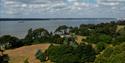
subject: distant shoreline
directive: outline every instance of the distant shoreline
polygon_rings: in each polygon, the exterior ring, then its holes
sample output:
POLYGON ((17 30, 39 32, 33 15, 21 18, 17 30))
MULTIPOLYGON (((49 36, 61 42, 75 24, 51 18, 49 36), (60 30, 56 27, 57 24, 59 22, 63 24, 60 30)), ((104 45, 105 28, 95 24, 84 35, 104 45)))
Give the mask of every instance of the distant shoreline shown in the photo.
POLYGON ((114 18, 0 18, 0 36, 5 35, 11 35, 15 36, 19 38, 24 38, 25 36, 25 35, 30 28, 36 29, 37 28, 44 28, 48 30, 49 32, 53 32, 57 29, 56 28, 62 25, 65 25, 73 27, 78 27, 82 24, 96 24, 103 23, 107 23, 112 21, 116 22, 118 21, 114 18))
POLYGON ((109 19, 117 20, 117 18, 0 18, 0 21, 12 21, 25 20, 29 21, 30 20, 39 20, 37 21, 42 20, 103 20, 101 19, 111 20, 109 19))

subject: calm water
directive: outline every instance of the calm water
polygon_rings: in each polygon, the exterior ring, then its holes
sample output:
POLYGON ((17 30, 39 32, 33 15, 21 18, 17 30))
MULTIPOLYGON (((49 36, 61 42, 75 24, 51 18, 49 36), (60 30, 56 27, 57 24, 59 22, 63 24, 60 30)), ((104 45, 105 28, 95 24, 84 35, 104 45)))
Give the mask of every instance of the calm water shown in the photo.
POLYGON ((40 28, 41 27, 46 29, 50 32, 51 30, 53 32, 56 28, 62 25, 73 26, 74 27, 75 26, 79 26, 81 24, 97 24, 102 22, 106 22, 115 21, 111 19, 112 20, 107 19, 109 20, 104 19, 100 20, 101 19, 97 20, 98 19, 94 20, 88 20, 90 19, 86 20, 50 20, 46 21, 48 20, 34 21, 36 20, 32 21, 0 21, 0 36, 5 35, 9 35, 7 34, 11 35, 21 38, 23 38, 27 33, 28 29, 33 28, 33 29, 40 28))

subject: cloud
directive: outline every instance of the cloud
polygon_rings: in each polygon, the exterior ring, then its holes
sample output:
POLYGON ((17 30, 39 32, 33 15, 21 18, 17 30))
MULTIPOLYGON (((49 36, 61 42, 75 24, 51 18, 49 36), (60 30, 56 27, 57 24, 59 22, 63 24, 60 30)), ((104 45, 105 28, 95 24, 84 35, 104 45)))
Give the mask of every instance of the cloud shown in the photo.
POLYGON ((67 10, 68 8, 69 11, 74 9, 79 10, 84 8, 85 10, 85 7, 89 7, 94 6, 84 2, 80 2, 79 0, 66 0, 68 1, 62 0, 5 0, 4 3, 6 9, 7 7, 9 11, 9 9, 15 9, 13 8, 17 9, 16 8, 25 10, 28 9, 32 9, 33 10, 34 8, 34 11, 42 9, 41 10, 47 11, 46 10, 50 11, 54 10, 52 11, 61 10, 65 10, 63 9, 67 10))
MULTIPOLYGON (((16 17, 15 16, 19 17, 21 16, 28 17, 32 16, 30 17, 35 17, 34 14, 36 14, 38 18, 39 17, 44 16, 49 17, 55 15, 53 16, 57 17, 55 16, 60 17, 58 16, 63 17, 65 16, 70 17, 68 16, 72 17, 74 16, 77 17, 82 17, 80 16, 86 17, 86 16, 88 17, 92 15, 92 17, 95 15, 101 17, 99 16, 104 17, 109 15, 109 17, 112 15, 119 18, 119 14, 124 13, 125 7, 124 8, 125 4, 125 0, 1 0, 2 2, 0 4, 1 4, 0 11, 1 11, 0 14, 1 14, 0 16, 12 16, 16 17), (98 13, 99 12, 101 13, 98 13), (72 15, 73 14, 75 15, 72 15)), ((121 18, 123 15, 120 16, 121 18)))
POLYGON ((101 5, 113 6, 118 5, 125 4, 125 0, 97 0, 97 3, 101 5))

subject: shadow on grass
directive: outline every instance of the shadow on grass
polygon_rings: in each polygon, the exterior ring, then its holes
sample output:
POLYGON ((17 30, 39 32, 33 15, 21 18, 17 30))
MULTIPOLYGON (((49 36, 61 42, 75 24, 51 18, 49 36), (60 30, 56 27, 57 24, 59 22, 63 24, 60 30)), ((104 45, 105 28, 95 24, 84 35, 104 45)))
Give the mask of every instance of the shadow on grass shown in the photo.
POLYGON ((8 54, 2 54, 4 55, 0 56, 0 63, 9 63, 9 58, 8 54))

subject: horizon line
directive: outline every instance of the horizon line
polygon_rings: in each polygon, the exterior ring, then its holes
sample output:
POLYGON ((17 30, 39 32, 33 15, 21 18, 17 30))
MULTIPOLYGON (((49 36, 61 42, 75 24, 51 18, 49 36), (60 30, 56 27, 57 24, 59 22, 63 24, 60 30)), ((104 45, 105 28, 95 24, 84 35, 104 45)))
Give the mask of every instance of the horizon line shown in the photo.
POLYGON ((1 20, 6 21, 11 21, 14 20, 12 21, 19 20, 76 20, 89 19, 118 19, 116 18, 0 18, 0 22, 1 20))

